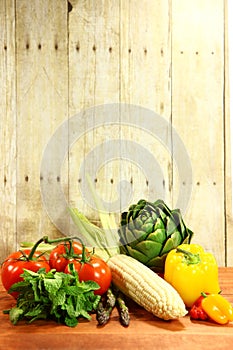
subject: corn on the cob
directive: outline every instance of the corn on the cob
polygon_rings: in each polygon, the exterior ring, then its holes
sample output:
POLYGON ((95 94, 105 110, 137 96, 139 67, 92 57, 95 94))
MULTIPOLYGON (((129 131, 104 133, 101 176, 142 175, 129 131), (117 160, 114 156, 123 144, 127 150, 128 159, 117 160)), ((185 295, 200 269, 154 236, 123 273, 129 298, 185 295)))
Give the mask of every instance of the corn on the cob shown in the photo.
POLYGON ((117 254, 108 260, 108 264, 112 272, 112 281, 122 292, 148 311, 155 315, 155 316, 165 320, 175 319, 183 316, 187 314, 184 303, 177 291, 167 282, 150 269, 132 257, 121 254, 117 254))

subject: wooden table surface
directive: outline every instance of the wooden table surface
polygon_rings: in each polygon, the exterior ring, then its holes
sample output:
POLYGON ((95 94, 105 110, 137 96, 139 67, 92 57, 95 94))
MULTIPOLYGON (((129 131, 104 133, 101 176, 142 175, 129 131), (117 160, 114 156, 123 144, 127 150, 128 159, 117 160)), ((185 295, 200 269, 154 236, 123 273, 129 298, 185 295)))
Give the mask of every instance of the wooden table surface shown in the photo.
MULTIPOLYGON (((47 350, 58 349, 68 350, 79 349, 85 350, 106 349, 129 349, 141 349, 145 350, 150 349, 175 349, 179 350, 186 349, 204 350, 213 349, 230 349, 233 344, 233 322, 223 326, 208 322, 200 321, 192 321, 188 315, 178 320, 169 321, 165 321, 158 319, 131 301, 128 305, 130 309, 131 320, 128 329, 121 326, 118 320, 118 315, 116 310, 114 310, 110 322, 106 325, 102 327, 97 326, 94 314, 91 321, 81 321, 76 328, 71 328, 57 324, 51 321, 36 321, 30 325, 22 321, 15 326, 10 323, 9 319, 9 315, 3 314, 2 310, 10 308, 15 302, 4 290, 0 284, 0 349, 8 350, 35 349, 47 350)), ((222 293, 229 301, 233 303, 233 268, 219 268, 219 276, 222 293)))

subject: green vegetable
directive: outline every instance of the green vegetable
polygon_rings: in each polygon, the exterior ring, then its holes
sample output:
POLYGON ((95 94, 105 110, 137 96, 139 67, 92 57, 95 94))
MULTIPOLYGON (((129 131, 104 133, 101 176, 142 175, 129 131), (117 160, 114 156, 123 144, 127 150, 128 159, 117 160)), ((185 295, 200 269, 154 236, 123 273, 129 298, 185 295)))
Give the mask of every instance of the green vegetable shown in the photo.
POLYGON ((109 320, 113 309, 116 303, 116 296, 113 292, 111 288, 109 288, 105 296, 102 297, 101 301, 100 301, 96 311, 96 320, 97 320, 99 325, 105 325, 108 321, 109 320))
POLYGON ((113 308, 115 306, 116 302, 116 295, 110 287, 107 292, 106 299, 107 297, 106 305, 111 307, 113 308))
POLYGON ((151 268, 157 272, 163 272, 165 260, 168 252, 182 243, 190 243, 193 233, 191 230, 186 227, 183 220, 179 209, 170 210, 162 200, 157 200, 156 202, 152 203, 143 199, 130 206, 128 211, 121 214, 121 222, 119 232, 118 230, 121 244, 120 249, 121 253, 131 256, 151 268))
POLYGON ((111 307, 107 309, 106 308, 104 305, 104 301, 102 299, 99 303, 99 304, 96 311, 96 320, 98 321, 98 325, 100 325, 102 326, 106 324, 110 318, 111 313, 113 308, 111 307))
POLYGON ((11 291, 16 291, 20 293, 18 297, 16 306, 6 312, 9 313, 11 321, 15 326, 20 319, 27 319, 29 323, 30 323, 38 319, 51 319, 71 327, 77 326, 79 317, 80 318, 92 319, 89 313, 97 308, 100 298, 100 296, 94 294, 94 291, 100 287, 95 281, 79 282, 78 275, 71 266, 71 274, 66 274, 62 272, 56 272, 56 270, 51 270, 46 274, 45 269, 41 269, 36 273, 25 269, 22 275, 23 281, 16 283, 11 287, 11 291))
POLYGON ((127 307, 124 299, 124 295, 120 292, 119 293, 116 300, 117 306, 118 311, 120 319, 120 323, 124 326, 129 326, 130 319, 128 307, 127 307))
POLYGON ((95 189, 92 183, 89 175, 87 175, 87 179, 91 193, 98 209, 98 212, 101 224, 101 228, 94 224, 89 221, 87 217, 76 208, 67 208, 70 214, 72 219, 78 230, 78 232, 84 236, 90 246, 95 248, 95 253, 104 260, 107 261, 109 257, 117 254, 120 252, 119 248, 118 233, 117 235, 118 227, 113 213, 108 213, 105 209, 97 194, 95 189))
POLYGON ((112 311, 116 305, 118 310, 120 323, 124 326, 128 326, 129 324, 130 319, 129 312, 128 308, 125 303, 123 294, 117 289, 113 286, 111 287, 113 288, 109 288, 105 296, 102 297, 96 310, 96 321, 97 319, 99 325, 104 325, 109 321, 112 311))

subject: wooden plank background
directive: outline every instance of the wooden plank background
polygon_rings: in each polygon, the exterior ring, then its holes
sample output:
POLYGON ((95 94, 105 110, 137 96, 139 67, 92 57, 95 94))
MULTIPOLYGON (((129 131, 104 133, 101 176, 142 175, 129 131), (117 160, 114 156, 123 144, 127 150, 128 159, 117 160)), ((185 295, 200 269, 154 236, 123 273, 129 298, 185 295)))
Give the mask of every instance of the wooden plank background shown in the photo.
POLYGON ((158 187, 163 189, 164 198, 169 206, 175 207, 179 193, 186 193, 191 189, 190 199, 183 213, 185 222, 195 233, 194 242, 200 243, 209 251, 214 253, 220 266, 233 266, 230 154, 227 59, 227 8, 225 0, 141 0, 78 0, 30 0, 0 0, 0 107, 1 113, 0 142, 0 260, 17 247, 20 241, 39 239, 44 233, 52 237, 69 233, 70 227, 69 219, 57 201, 52 202, 58 188, 62 188, 67 203, 78 206, 91 220, 98 221, 98 215, 88 201, 88 195, 85 191, 85 173, 89 172, 98 194, 106 203, 118 203, 115 217, 130 204, 141 198, 153 197, 155 201, 159 195, 151 184, 147 155, 152 155, 162 171, 163 178, 159 177, 158 187), (49 159, 56 169, 60 160, 58 155, 68 151, 59 173, 49 173, 41 164, 45 150, 56 131, 65 125, 62 139, 56 139, 54 156, 49 159), (176 161, 178 151, 174 142, 177 135, 182 139, 192 167, 192 176, 180 179, 176 161), (165 134, 167 144, 162 144, 161 139, 146 129, 146 118, 143 111, 149 111, 162 117, 165 129, 160 132, 165 134), (111 104, 115 105, 114 123, 101 122, 101 105, 111 109, 111 104), (126 123, 120 112, 123 106, 136 106, 134 118, 126 123), (41 194, 41 188, 47 188, 51 201, 49 209, 44 205, 41 194), (137 145, 146 150, 144 159, 137 159, 137 145), (82 131, 78 140, 71 145, 77 126, 82 131), (115 156, 111 152, 111 145, 121 145, 119 149, 114 146, 115 156), (90 162, 88 156, 94 154, 95 158, 90 162), (132 193, 125 203, 127 191, 132 193), (111 154, 111 161, 106 157, 111 154))

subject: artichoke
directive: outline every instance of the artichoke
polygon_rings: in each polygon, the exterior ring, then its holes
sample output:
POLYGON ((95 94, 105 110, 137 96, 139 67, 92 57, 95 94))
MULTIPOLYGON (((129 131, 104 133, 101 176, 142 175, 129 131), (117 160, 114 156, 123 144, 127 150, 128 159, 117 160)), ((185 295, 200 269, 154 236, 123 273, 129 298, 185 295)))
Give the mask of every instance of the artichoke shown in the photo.
POLYGON ((159 199, 153 203, 142 199, 137 203, 130 206, 128 212, 123 212, 121 215, 120 227, 118 231, 120 243, 120 252, 133 257, 152 269, 156 272, 164 273, 164 266, 166 257, 169 251, 175 248, 182 243, 190 243, 193 235, 193 232, 185 226, 181 213, 179 209, 171 210, 167 207, 163 200, 159 199))

